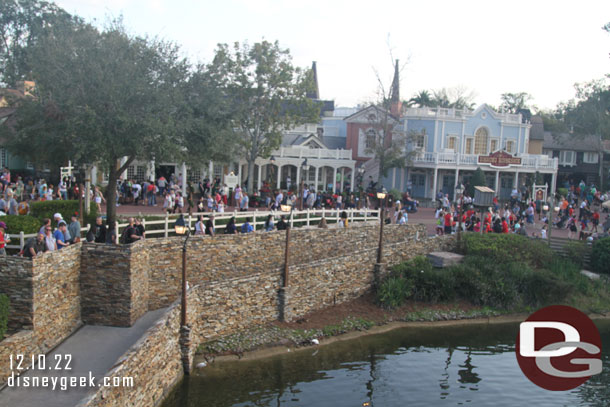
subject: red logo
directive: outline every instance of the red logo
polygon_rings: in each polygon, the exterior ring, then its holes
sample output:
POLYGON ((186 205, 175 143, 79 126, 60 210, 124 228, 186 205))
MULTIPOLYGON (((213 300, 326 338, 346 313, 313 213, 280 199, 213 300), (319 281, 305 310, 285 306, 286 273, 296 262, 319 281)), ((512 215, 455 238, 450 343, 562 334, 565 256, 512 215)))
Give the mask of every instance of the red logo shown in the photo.
POLYGON ((598 329, 587 315, 572 307, 557 305, 543 308, 530 315, 526 321, 521 323, 516 342, 516 354, 519 365, 524 374, 535 384, 547 390, 562 391, 573 389, 584 383, 593 375, 601 373, 602 369, 601 352, 601 340, 598 329))

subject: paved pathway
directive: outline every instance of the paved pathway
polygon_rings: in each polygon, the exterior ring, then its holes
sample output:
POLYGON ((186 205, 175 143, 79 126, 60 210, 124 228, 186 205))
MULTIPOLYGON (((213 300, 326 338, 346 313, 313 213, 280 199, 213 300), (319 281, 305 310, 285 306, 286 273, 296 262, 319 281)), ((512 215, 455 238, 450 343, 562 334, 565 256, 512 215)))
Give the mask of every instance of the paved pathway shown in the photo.
MULTIPOLYGON (((109 371, 121 355, 129 349, 160 317, 166 308, 149 312, 139 319, 134 326, 127 328, 96 326, 85 326, 61 344, 52 352, 46 356, 47 368, 55 363, 55 354, 64 359, 64 355, 71 355, 71 371, 29 371, 20 378, 37 376, 41 377, 48 376, 49 378, 66 376, 83 377, 95 376, 98 381, 109 371)), ((5 387, 0 393, 0 407, 25 407, 64 407, 75 406, 91 389, 87 387, 70 388, 66 390, 46 388, 16 387, 5 387)))

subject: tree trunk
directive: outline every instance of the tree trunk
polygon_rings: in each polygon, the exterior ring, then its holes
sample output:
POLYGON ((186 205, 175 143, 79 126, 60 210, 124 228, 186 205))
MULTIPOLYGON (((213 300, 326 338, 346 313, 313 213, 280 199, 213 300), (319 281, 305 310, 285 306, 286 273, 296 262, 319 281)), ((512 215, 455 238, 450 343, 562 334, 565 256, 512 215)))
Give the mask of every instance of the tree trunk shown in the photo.
POLYGON ((106 207, 107 225, 109 228, 115 223, 116 217, 116 191, 118 176, 118 172, 117 167, 115 162, 114 165, 110 166, 108 182, 106 192, 106 207))
POLYGON ((249 159, 247 163, 248 163, 248 168, 247 175, 248 173, 247 184, 247 190, 249 194, 255 193, 254 188, 254 169, 255 165, 254 160, 249 159))

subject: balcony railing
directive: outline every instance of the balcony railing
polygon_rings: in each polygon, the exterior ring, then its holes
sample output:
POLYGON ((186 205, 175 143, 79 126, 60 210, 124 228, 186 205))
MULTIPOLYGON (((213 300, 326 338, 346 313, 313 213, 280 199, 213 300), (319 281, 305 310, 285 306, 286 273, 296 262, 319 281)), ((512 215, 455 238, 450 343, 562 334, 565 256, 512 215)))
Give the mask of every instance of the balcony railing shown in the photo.
MULTIPOLYGON (((425 107, 423 108, 408 108, 406 111, 405 116, 431 118, 454 118, 461 119, 473 114, 472 111, 465 109, 464 110, 449 108, 431 108, 425 107)), ((508 123, 521 123, 521 114, 515 114, 494 112, 494 115, 499 118, 508 123)))
POLYGON ((352 150, 337 149, 333 150, 325 149, 314 149, 306 147, 280 147, 280 149, 273 151, 273 155, 277 157, 315 158, 322 159, 352 159, 352 150))
MULTIPOLYGON (((413 155, 411 159, 413 164, 445 165, 453 165, 478 166, 478 155, 453 153, 447 152, 420 152, 413 155)), ((518 155, 517 157, 521 158, 521 168, 530 169, 556 170, 558 167, 558 158, 550 158, 545 155, 518 155)), ((486 166, 484 163, 482 167, 486 166)))

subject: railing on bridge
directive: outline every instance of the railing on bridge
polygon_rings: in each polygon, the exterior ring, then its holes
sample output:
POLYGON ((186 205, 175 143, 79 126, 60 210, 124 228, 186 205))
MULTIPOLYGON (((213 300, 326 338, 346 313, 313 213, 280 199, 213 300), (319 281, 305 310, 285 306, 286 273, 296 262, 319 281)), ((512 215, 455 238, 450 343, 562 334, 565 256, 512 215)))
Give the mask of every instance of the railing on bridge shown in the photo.
MULTIPOLYGON (((237 211, 220 213, 216 212, 200 212, 184 215, 187 223, 193 230, 199 214, 207 218, 210 214, 214 214, 214 227, 217 232, 224 229, 226 225, 224 221, 234 217, 237 229, 242 226, 246 218, 252 218, 251 224, 255 231, 263 229, 268 215, 273 215, 276 223, 280 216, 284 216, 290 227, 310 227, 324 218, 331 224, 339 222, 342 211, 347 213, 349 223, 358 222, 379 221, 379 211, 375 209, 322 209, 295 210, 291 212, 273 211, 249 211, 243 212, 237 211)), ((181 214, 166 215, 161 220, 147 220, 141 215, 132 217, 142 218, 142 224, 146 230, 146 237, 167 237, 174 232, 174 222, 181 214), (161 224, 163 228, 156 228, 161 224), (154 228, 149 229, 152 225, 154 228)), ((25 234, 21 232, 17 234, 12 234, 11 238, 14 242, 18 235, 19 244, 7 245, 7 249, 23 249, 27 239, 37 236, 34 234, 25 234)), ((128 224, 115 222, 117 244, 121 234, 128 224)), ((81 228, 81 235, 86 235, 92 225, 81 228)))

